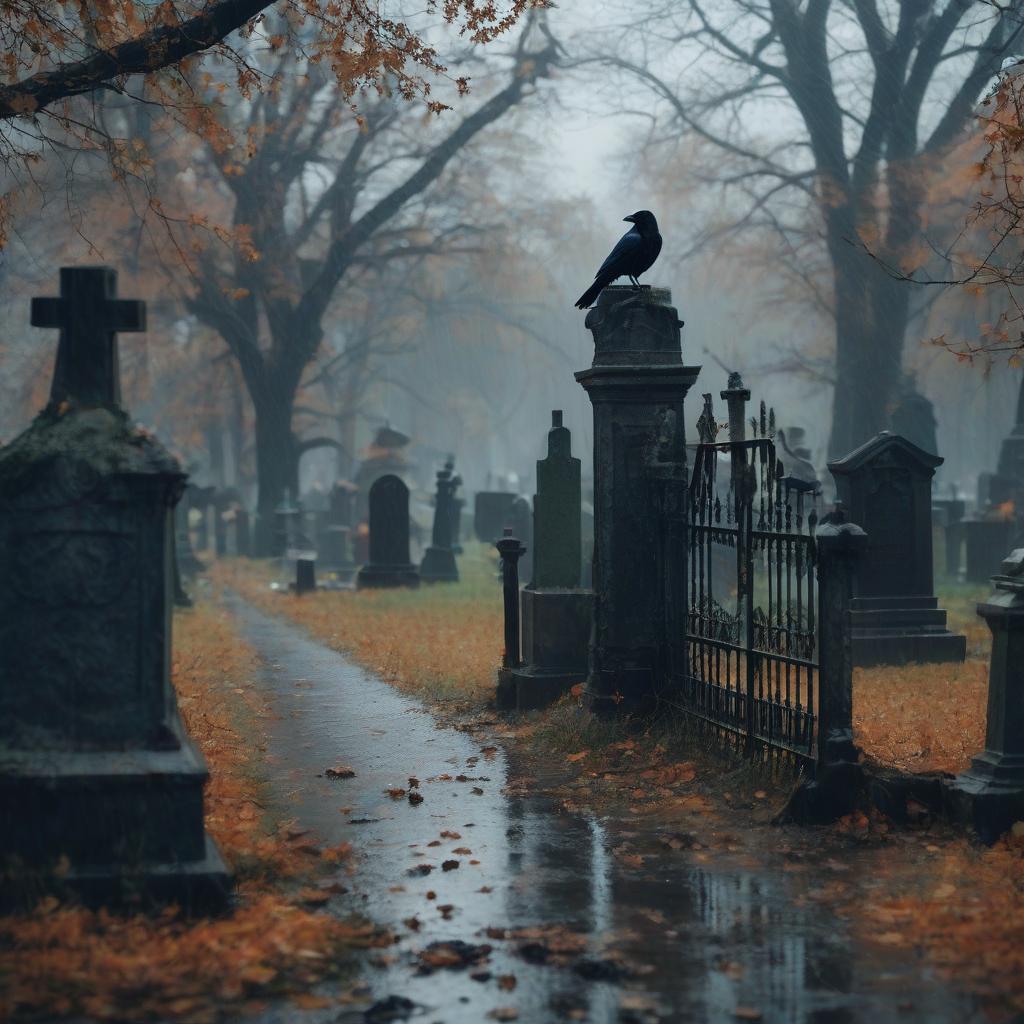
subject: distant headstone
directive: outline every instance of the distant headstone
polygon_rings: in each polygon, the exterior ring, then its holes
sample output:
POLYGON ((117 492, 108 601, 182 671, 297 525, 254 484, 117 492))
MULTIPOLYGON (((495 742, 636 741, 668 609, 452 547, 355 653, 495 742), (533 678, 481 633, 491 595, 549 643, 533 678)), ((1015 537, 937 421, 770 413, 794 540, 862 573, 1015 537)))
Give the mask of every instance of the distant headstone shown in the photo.
POLYGON ((459 578, 452 542, 452 511, 455 492, 462 480, 453 473, 453 463, 447 463, 436 475, 436 487, 432 533, 432 542, 424 554, 420 568, 420 578, 425 581, 436 582, 456 582, 459 578))
POLYGON ((186 479, 178 463, 154 437, 134 427, 120 406, 116 329, 138 329, 144 321, 142 304, 115 300, 116 274, 107 267, 61 270, 61 298, 33 301, 33 323, 62 329, 50 404, 24 433, 0 451, 0 809, 1 902, 10 903, 44 888, 74 892, 91 903, 114 903, 131 898, 171 900, 188 905, 223 902, 229 882, 226 868, 203 826, 203 788, 208 774, 203 758, 186 733, 169 679, 173 586, 173 511, 186 479), (20 877, 18 863, 29 867, 31 878, 20 877))
POLYGON ((912 376, 905 375, 896 404, 891 413, 891 433, 904 438, 928 454, 937 455, 938 451, 936 418, 933 404, 918 389, 912 376))
POLYGON ((315 571, 315 560, 311 558, 298 558, 296 562, 296 578, 294 586, 295 594, 300 595, 316 591, 317 587, 315 571))
POLYGON ((512 524, 511 507, 517 497, 516 493, 504 491, 482 491, 475 494, 474 509, 474 531, 478 540, 482 543, 490 545, 502 537, 504 527, 512 524))
POLYGON ((989 505, 986 509, 962 521, 960 525, 964 542, 965 554, 965 578, 967 582, 984 583, 996 573, 1002 560, 1000 552, 1005 553, 1010 548, 1017 531, 1017 525, 1012 517, 989 505))
POLYGON ((829 463, 840 499, 853 521, 862 525, 867 534, 867 551, 858 566, 851 612, 854 662, 859 665, 892 664, 965 660, 966 638, 946 629, 946 611, 939 608, 933 585, 931 483, 936 468, 944 460, 897 435, 884 431, 842 459, 829 463))
POLYGON ((529 581, 533 578, 534 539, 533 532, 533 512, 530 500, 524 496, 519 495, 513 501, 508 514, 508 525, 512 527, 513 535, 519 538, 526 547, 526 551, 522 557, 519 566, 520 578, 529 581))
POLYGON ((357 579, 358 587, 416 587, 419 583, 419 573, 410 560, 409 491, 404 482, 394 474, 387 474, 374 481, 369 493, 369 562, 360 569, 357 579))

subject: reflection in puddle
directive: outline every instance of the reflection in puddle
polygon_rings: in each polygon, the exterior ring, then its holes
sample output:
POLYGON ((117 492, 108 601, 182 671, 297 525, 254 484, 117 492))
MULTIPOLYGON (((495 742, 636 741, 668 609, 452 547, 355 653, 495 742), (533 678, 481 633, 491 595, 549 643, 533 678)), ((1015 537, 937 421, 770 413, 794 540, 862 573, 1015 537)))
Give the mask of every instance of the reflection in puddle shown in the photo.
POLYGON ((570 813, 542 799, 506 797, 507 766, 501 750, 486 757, 467 734, 437 727, 421 706, 284 623, 237 602, 232 606, 264 663, 262 685, 274 696, 276 717, 269 725, 268 759, 279 804, 330 845, 350 839, 362 853, 346 912, 361 911, 403 938, 366 976, 376 996, 402 995, 429 1009, 420 1019, 455 1024, 486 1021, 489 1012, 515 1007, 522 1022, 730 1021, 741 1006, 767 1022, 805 1022, 964 1021, 970 1009, 926 974, 920 964, 892 956, 884 963, 855 944, 829 910, 801 898, 808 884, 804 876, 733 866, 725 859, 711 867, 697 866, 685 852, 647 856, 642 867, 625 867, 612 854, 622 828, 637 829, 637 822, 600 821, 570 813), (434 942, 455 940, 494 945, 486 968, 419 974, 414 953, 434 942), (525 951, 516 939, 488 938, 487 928, 516 929, 541 925, 585 936, 585 951, 545 960, 543 938, 525 951), (421 804, 389 799, 387 789, 408 786, 410 776, 420 780, 421 804), (335 781, 318 776, 338 762, 355 767, 355 778, 335 781), (628 977, 606 980, 622 961, 632 969, 628 977), (515 976, 514 989, 498 987, 502 975, 515 976))

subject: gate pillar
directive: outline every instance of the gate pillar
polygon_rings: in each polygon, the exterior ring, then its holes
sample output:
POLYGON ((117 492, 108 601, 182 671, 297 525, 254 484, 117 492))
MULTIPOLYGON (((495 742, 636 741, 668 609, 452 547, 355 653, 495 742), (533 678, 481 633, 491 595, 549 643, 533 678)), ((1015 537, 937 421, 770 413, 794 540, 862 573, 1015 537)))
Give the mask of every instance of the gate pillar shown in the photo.
POLYGON ((665 572, 678 573, 685 579, 685 536, 673 535, 671 545, 665 546, 662 520, 665 484, 682 490, 673 506, 685 509, 685 447, 683 401, 701 368, 682 365, 680 322, 668 289, 607 287, 585 319, 596 343, 592 367, 574 374, 592 401, 594 416, 594 615, 589 674, 584 693, 587 705, 598 714, 650 710, 662 685, 666 638, 665 572), (682 564, 669 566, 663 563, 668 552, 682 564), (675 465, 679 471, 666 473, 666 468, 675 465))

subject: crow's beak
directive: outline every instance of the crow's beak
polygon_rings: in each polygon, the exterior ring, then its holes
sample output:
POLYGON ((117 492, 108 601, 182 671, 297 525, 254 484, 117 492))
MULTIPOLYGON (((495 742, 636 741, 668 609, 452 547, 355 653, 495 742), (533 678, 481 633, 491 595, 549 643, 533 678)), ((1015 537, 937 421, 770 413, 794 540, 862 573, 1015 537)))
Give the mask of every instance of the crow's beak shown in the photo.
POLYGON ((624 222, 634 223, 635 225, 635 219, 633 215, 631 215, 624 218, 623 217, 624 222))

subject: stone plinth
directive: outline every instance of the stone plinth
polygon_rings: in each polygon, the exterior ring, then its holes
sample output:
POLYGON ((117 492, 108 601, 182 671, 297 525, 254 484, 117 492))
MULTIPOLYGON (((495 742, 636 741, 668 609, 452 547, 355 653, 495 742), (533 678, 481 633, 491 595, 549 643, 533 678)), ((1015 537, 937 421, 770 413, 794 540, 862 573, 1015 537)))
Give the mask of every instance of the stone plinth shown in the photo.
POLYGON ((1002 573, 993 578, 994 592, 987 601, 978 605, 978 614, 984 618, 992 634, 987 715, 986 749, 972 760, 971 768, 946 786, 947 805, 954 817, 974 827, 984 841, 992 842, 1015 822, 1024 819, 1024 549, 1017 549, 1002 563, 1002 573))
POLYGON ((884 431, 841 460, 829 463, 840 500, 868 535, 867 551, 858 566, 851 610, 853 657, 858 666, 965 660, 966 638, 946 629, 946 610, 939 608, 933 585, 931 480, 942 459, 923 450, 900 436, 884 431))
POLYGON ((659 567, 660 533, 658 486, 648 477, 651 453, 660 449, 661 457, 685 464, 683 401, 700 369, 681 364, 680 321, 667 289, 634 290, 627 287, 608 287, 587 315, 586 324, 596 340, 593 367, 574 374, 592 401, 594 414, 594 637, 585 692, 588 705, 598 712, 642 710, 652 707, 663 681, 659 669, 665 640, 659 567))
POLYGON ((397 475, 387 474, 374 481, 369 494, 369 562, 360 569, 356 582, 359 588, 414 587, 419 586, 419 573, 410 558, 409 490, 397 475))
POLYGON ((0 451, 0 859, 0 904, 14 905, 47 889, 105 903, 170 899, 191 907, 223 903, 230 882, 225 865, 203 829, 203 787, 207 777, 204 760, 186 733, 169 679, 174 571, 174 510, 186 480, 177 462, 151 435, 135 428, 118 404, 116 339, 100 313, 100 299, 84 314, 74 304, 93 289, 113 303, 115 274, 106 268, 61 271, 64 312, 74 324, 61 334, 52 401, 26 432, 0 451), (111 375, 102 388, 88 351, 107 353, 98 363, 111 375))

